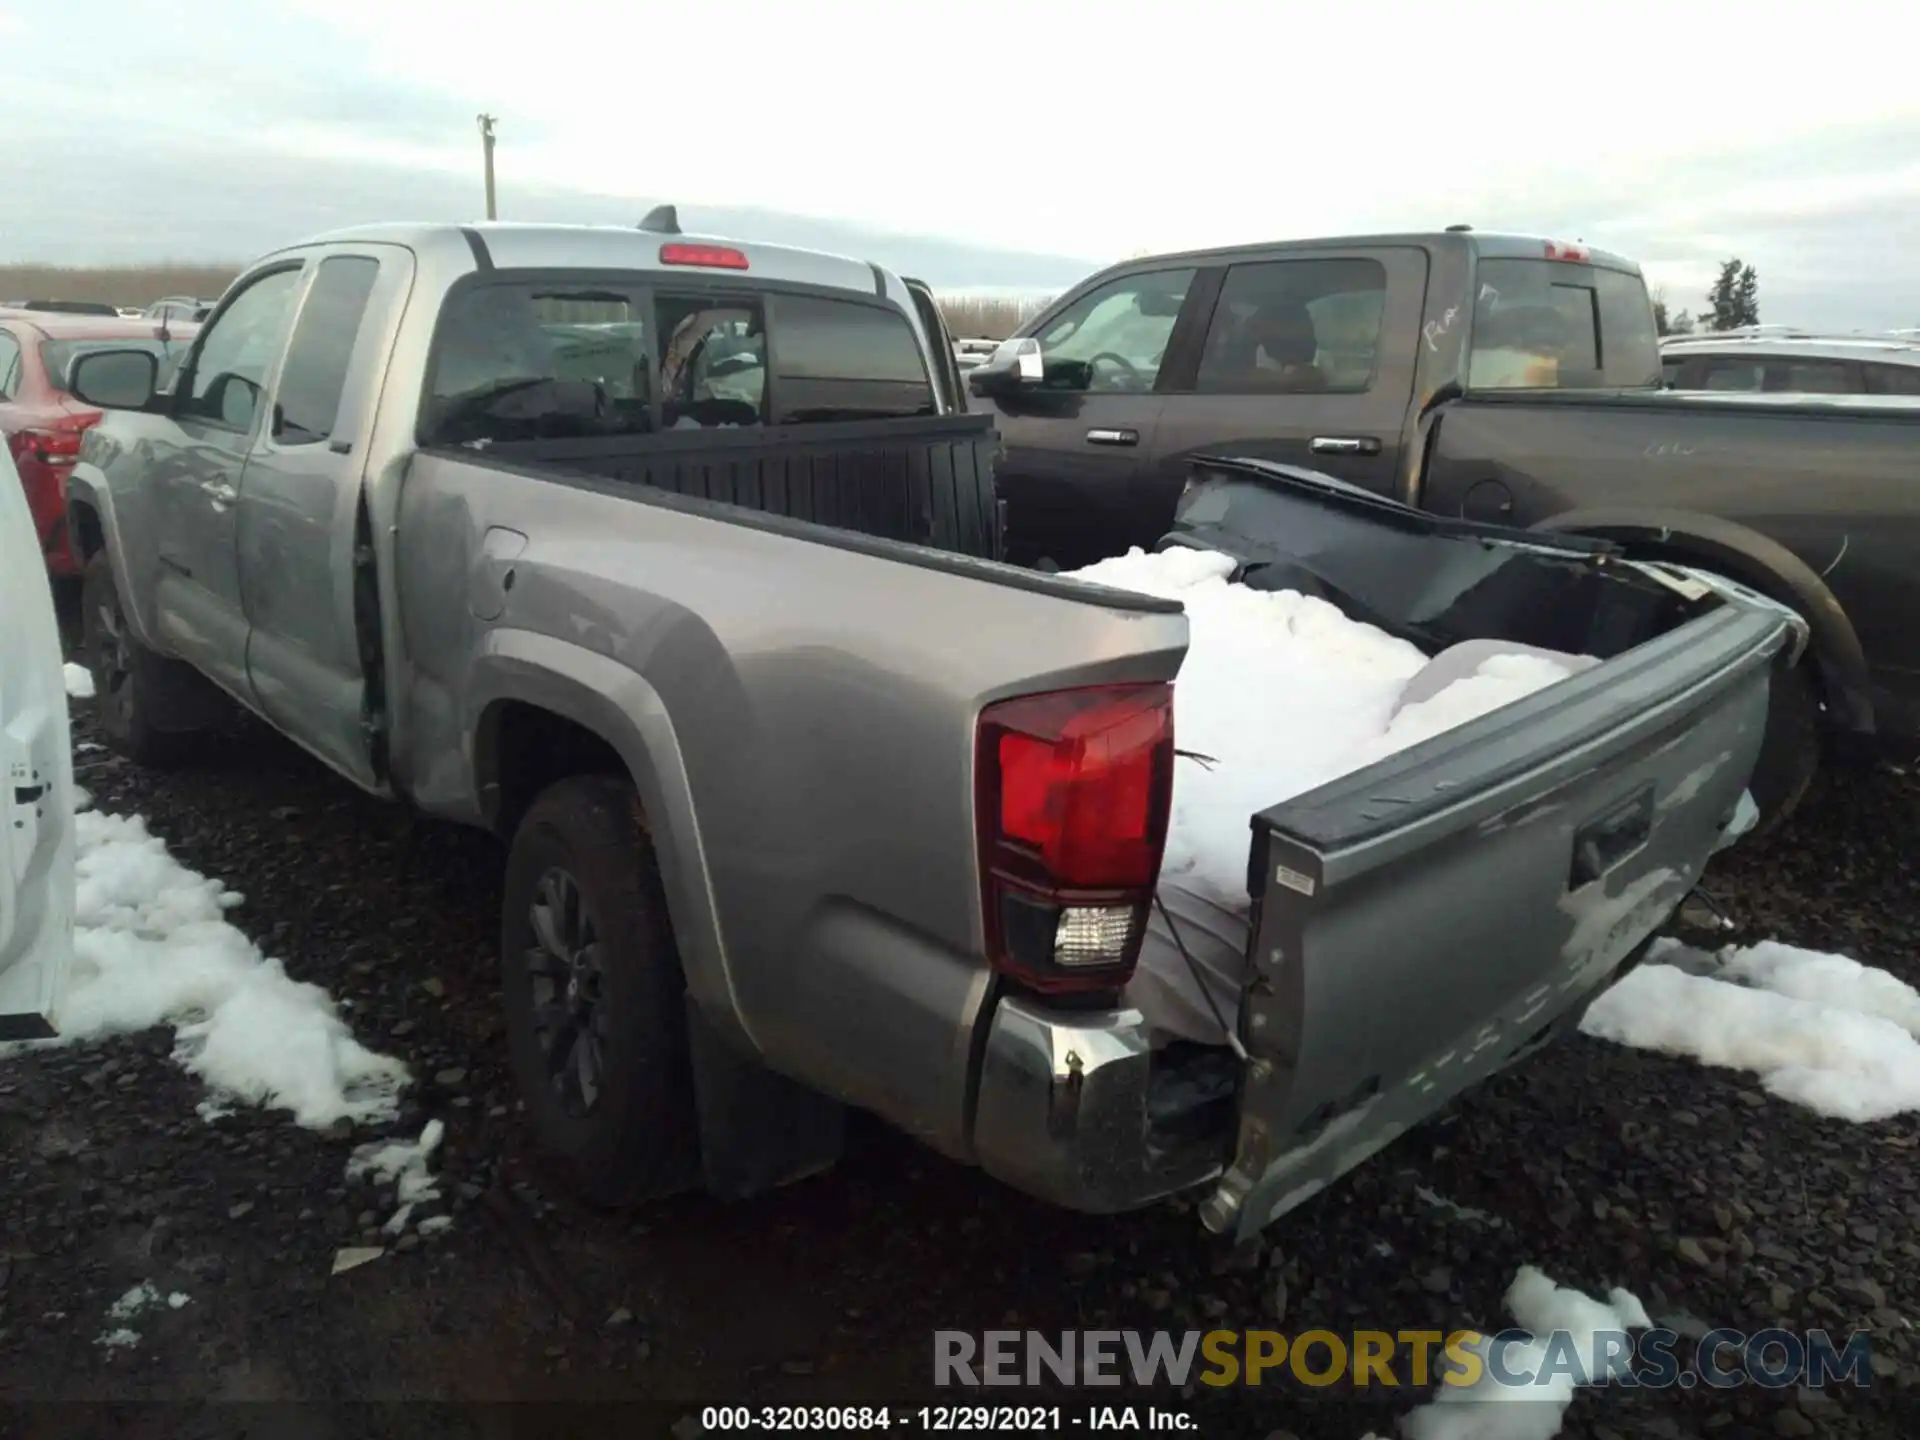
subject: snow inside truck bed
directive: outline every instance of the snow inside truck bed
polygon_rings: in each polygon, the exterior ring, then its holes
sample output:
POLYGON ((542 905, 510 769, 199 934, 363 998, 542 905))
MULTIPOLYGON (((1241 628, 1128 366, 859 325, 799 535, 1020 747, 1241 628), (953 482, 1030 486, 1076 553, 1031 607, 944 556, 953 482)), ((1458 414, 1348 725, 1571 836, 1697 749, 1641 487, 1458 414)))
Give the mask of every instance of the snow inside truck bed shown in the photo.
POLYGON ((1137 549, 1068 574, 1078 579, 1183 602, 1189 622, 1189 649, 1174 686, 1176 762, 1173 810, 1159 893, 1206 980, 1204 993, 1155 910, 1128 1001, 1143 1011, 1159 1038, 1227 1044, 1220 1017, 1230 1023, 1238 1011, 1251 902, 1246 887, 1252 815, 1539 690, 1598 660, 1498 642, 1472 641, 1430 657, 1410 643, 1348 617, 1332 603, 1294 591, 1260 591, 1228 580, 1239 562, 1218 552, 1178 547, 1152 554, 1137 549))

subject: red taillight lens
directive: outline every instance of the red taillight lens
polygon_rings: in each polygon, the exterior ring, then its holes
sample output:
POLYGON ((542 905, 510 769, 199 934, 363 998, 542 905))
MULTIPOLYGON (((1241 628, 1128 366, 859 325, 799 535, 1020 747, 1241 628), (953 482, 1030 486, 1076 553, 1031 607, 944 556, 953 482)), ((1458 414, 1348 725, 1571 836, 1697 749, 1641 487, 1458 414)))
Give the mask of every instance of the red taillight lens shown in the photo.
POLYGON ((77 458, 80 452, 84 430, 98 421, 99 416, 91 416, 78 424, 56 428, 26 428, 13 432, 9 439, 10 447, 17 462, 31 460, 47 463, 70 464, 77 458))
POLYGON ((1167 835, 1172 791, 1173 747, 1172 687, 1164 684, 1081 688, 1013 699, 987 707, 980 716, 977 745, 977 811, 989 957, 997 967, 1041 991, 1112 989, 1125 982, 1135 962, 1167 835))
POLYGON ((1550 241, 1545 243, 1545 259, 1574 263, 1586 263, 1590 257, 1590 251, 1582 246, 1550 241))
POLYGON ((749 268, 747 256, 736 248, 700 244, 670 243, 662 246, 659 253, 660 264, 668 265, 745 270, 749 268))

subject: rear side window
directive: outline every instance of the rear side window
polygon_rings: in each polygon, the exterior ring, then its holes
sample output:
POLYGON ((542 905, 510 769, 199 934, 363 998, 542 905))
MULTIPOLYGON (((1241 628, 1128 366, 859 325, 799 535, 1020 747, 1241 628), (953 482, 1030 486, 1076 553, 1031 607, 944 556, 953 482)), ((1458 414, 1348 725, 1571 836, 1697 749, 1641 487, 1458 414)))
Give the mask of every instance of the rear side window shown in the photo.
POLYGON ((1865 366, 1867 388, 1871 393, 1910 396, 1920 395, 1920 365, 1869 364, 1865 366))
POLYGON ((1541 259, 1487 259, 1477 267, 1468 381, 1469 387, 1549 389, 1653 387, 1660 383, 1662 370, 1652 306, 1643 279, 1625 272, 1541 259))
POLYGON ((1845 361, 1809 360, 1781 360, 1772 362, 1769 367, 1766 387, 1769 391, 1808 394, 1826 394, 1835 395, 1860 393, 1862 387, 1852 374, 1852 368, 1845 361))
POLYGON ((1386 270, 1376 259, 1300 259, 1236 265, 1228 270, 1211 321, 1195 383, 1199 392, 1236 394, 1361 393, 1369 389, 1374 377, 1386 286, 1386 270))
POLYGON ((1699 362, 1698 387, 1710 391, 1736 392, 1759 391, 1765 387, 1765 367, 1758 361, 1741 357, 1709 357, 1699 362))
POLYGON ((273 428, 274 439, 285 446, 325 442, 333 434, 354 348, 380 268, 376 259, 338 255, 320 263, 296 323, 279 381, 273 428))
POLYGON ((810 296, 782 295, 775 297, 773 319, 777 424, 931 415, 936 412, 935 399, 920 345, 904 314, 891 308, 810 296))

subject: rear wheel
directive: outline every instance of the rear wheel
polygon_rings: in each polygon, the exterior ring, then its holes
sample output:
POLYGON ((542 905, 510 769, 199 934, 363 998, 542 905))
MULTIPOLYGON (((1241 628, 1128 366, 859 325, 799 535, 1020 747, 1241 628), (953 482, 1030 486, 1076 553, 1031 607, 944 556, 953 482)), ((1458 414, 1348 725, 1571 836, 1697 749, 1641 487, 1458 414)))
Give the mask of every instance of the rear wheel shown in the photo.
POLYGON ((507 868, 502 925, 503 978, 512 1061, 537 1145, 563 1166, 581 1196, 599 1205, 625 1205, 692 1187, 699 1177, 699 1148, 687 1039, 683 978, 655 857, 630 784, 612 776, 582 775, 558 781, 536 798, 514 835, 507 868))
POLYGON ((188 752, 200 731, 168 723, 166 700, 171 693, 205 682, 181 663, 155 653, 138 640, 128 623, 109 556, 103 548, 89 560, 84 570, 81 598, 82 637, 88 666, 93 676, 98 717, 107 742, 122 755, 144 765, 162 766, 177 762, 188 752))

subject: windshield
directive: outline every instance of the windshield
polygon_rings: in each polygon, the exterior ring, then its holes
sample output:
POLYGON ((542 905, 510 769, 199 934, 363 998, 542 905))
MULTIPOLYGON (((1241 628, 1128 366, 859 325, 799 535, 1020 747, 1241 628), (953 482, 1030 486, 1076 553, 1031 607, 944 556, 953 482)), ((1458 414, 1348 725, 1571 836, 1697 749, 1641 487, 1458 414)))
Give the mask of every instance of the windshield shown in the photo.
POLYGON ((1488 259, 1478 265, 1468 381, 1469 389, 1514 388, 1548 389, 1657 387, 1661 382, 1661 364, 1651 303, 1643 278, 1626 272, 1541 259, 1488 259))
POLYGON ((42 341, 40 355, 51 389, 65 394, 68 370, 73 360, 81 354, 102 350, 139 350, 154 355, 159 362, 158 387, 165 388, 177 364, 189 347, 188 339, 176 339, 170 343, 156 339, 129 337, 50 340, 42 341))

